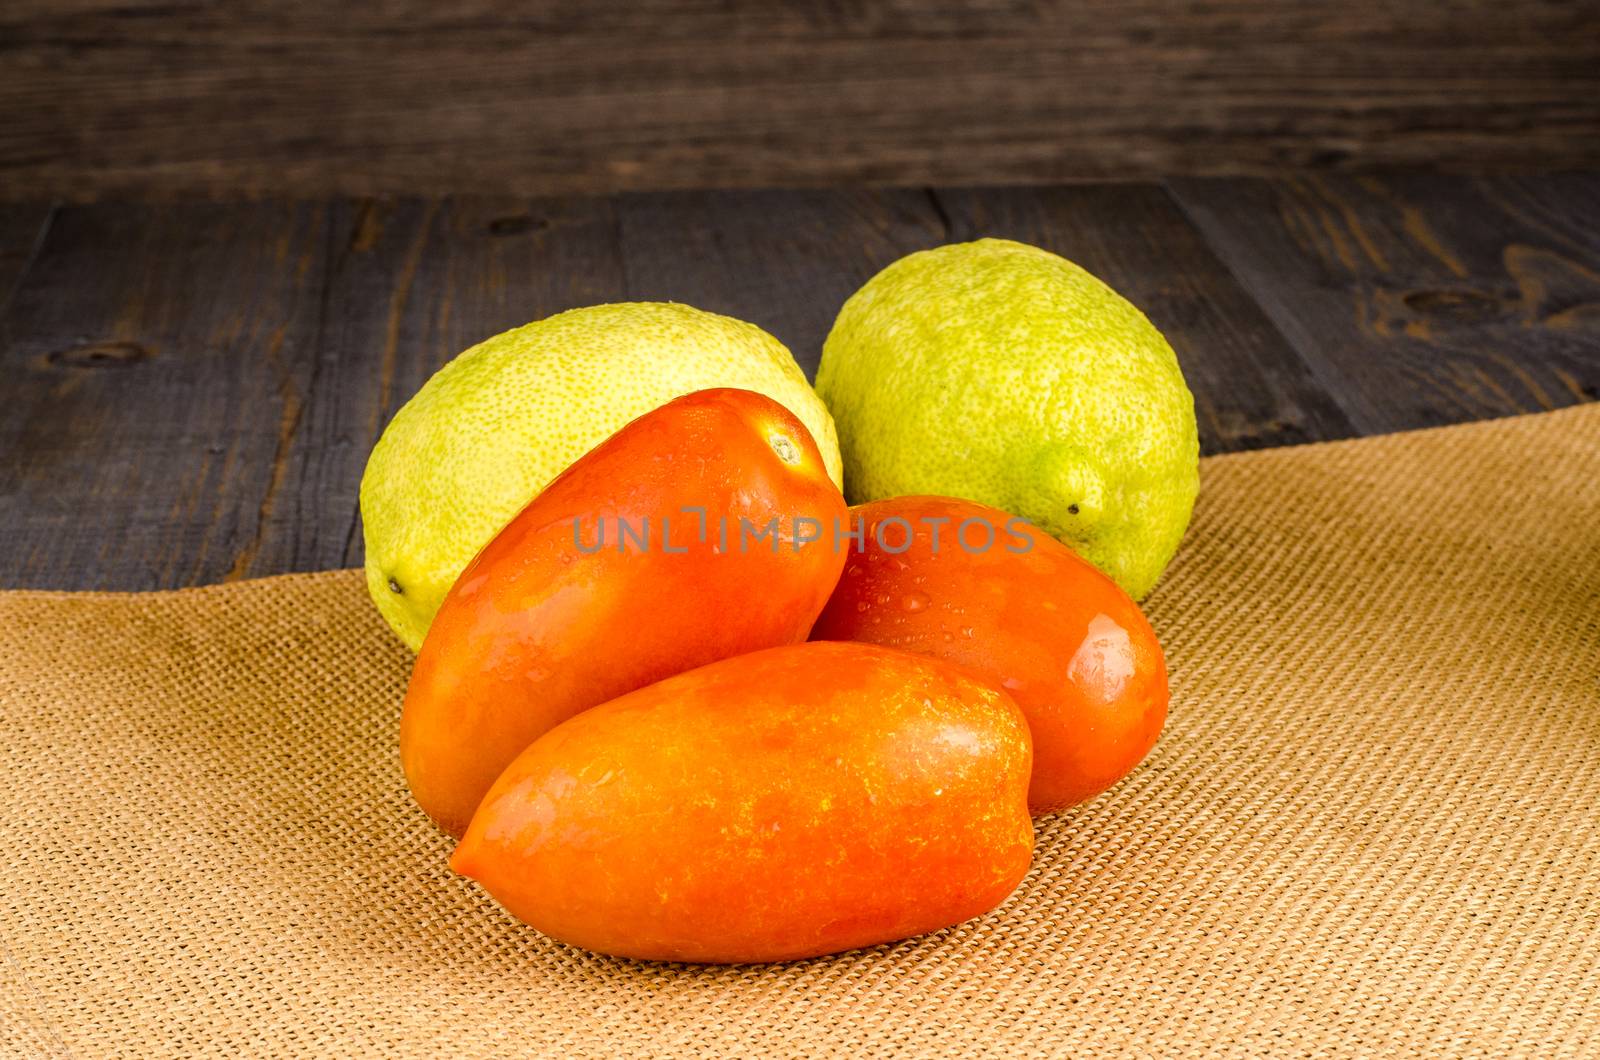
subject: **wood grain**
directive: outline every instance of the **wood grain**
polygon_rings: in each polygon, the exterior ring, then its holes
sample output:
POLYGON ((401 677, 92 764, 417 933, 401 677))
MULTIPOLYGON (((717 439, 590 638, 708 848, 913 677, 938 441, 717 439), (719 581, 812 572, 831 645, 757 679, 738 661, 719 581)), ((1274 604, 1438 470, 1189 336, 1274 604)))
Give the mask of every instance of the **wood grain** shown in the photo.
POLYGON ((824 340, 842 303, 872 275, 902 255, 947 241, 944 224, 926 191, 753 191, 623 196, 619 205, 622 247, 627 265, 627 296, 632 299, 680 301, 757 323, 786 344, 808 375, 814 375, 824 340))
POLYGON ((753 320, 780 336, 810 368, 841 302, 877 268, 916 248, 985 234, 1021 238, 1069 255, 1123 291, 1171 337, 1195 395, 1208 453, 1460 420, 1593 399, 1600 381, 1600 179, 1581 175, 1467 179, 1411 174, 1379 178, 1201 182, 1181 185, 913 191, 662 193, 604 198, 493 197, 11 206, 0 213, 0 346, 0 586, 147 589, 359 563, 358 485, 368 450, 391 415, 447 359, 483 337, 572 306, 622 299, 672 298, 753 320))
POLYGON ((1592 0, 1395 4, 1372 0, 1022 0, 742 4, 726 1, 503 5, 486 0, 378 0, 358 5, 252 0, 224 5, 187 0, 14 0, 0 9, 0 195, 12 197, 232 190, 271 193, 583 193, 635 189, 873 184, 1047 183, 1069 180, 1274 171, 1290 166, 1578 165, 1600 161, 1600 17, 1592 0))
POLYGON ((54 214, 53 206, 37 203, 0 204, 0 326, 4 322, 6 310, 22 277, 32 265, 54 214))
POLYGON ((219 580, 248 568, 274 500, 287 487, 285 457, 304 421, 321 310, 328 214, 324 205, 263 204, 62 208, 11 299, 4 322, 3 373, 6 397, 0 408, 0 523, 8 546, 0 551, 0 584, 95 585, 149 589, 219 580))
POLYGON ((1600 376, 1600 177, 1579 175, 1450 178, 1398 174, 1362 177, 1310 176, 1280 181, 1178 181, 1174 193, 1217 252, 1339 402, 1361 433, 1375 433, 1552 408, 1596 398, 1600 376))

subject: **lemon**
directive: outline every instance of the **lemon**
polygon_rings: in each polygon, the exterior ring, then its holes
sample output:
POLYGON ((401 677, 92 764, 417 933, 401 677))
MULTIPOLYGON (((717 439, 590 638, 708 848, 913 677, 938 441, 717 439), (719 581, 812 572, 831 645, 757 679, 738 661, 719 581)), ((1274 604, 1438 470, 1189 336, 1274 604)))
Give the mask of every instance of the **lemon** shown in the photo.
POLYGON ((853 502, 910 494, 942 494, 978 501, 1025 517, 1078 551, 1138 599, 1150 591, 1176 550, 1190 517, 1198 486, 1198 441, 1193 401, 1171 346, 1141 312, 1090 273, 1056 254, 1013 241, 986 239, 909 254, 878 273, 845 303, 825 343, 816 387, 836 420, 853 502))
POLYGON ((403 641, 417 650, 448 589, 481 547, 560 472, 627 422, 685 393, 719 386, 759 391, 786 406, 811 430, 831 477, 840 482, 840 461, 833 423, 788 350, 771 335, 746 322, 672 303, 619 303, 576 309, 497 335, 467 350, 439 370, 392 419, 371 454, 360 487, 367 586, 376 606, 403 641))

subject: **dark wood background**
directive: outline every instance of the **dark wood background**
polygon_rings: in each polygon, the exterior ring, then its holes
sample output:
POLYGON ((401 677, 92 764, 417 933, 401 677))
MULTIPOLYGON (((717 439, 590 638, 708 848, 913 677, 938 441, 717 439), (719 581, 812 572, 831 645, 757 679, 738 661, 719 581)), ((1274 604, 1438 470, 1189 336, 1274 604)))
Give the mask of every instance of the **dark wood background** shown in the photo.
POLYGON ((1027 183, 1269 172, 1292 168, 1575 166, 1600 164, 1600 4, 1592 0, 864 0, 652 0, 507 3, 502 0, 237 0, 9 0, 0 7, 0 195, 14 199, 241 191, 286 194, 552 194, 718 187, 1027 183))
POLYGON ((877 269, 910 250, 981 234, 1017 237, 1064 253, 1103 277, 1145 310, 1173 341, 1195 394, 1204 449, 1211 453, 1427 426, 1593 401, 1600 392, 1600 174, 1448 176, 1408 174, 1201 180, 1046 188, 692 192, 581 198, 411 198, 12 204, 0 216, 0 587, 149 589, 360 563, 357 488, 368 451, 389 417, 445 359, 487 335, 575 305, 618 299, 673 299, 750 319, 786 341, 809 371, 840 303, 877 269))
POLYGON ((777 334, 810 371, 839 304, 876 269, 912 249, 983 235, 1012 236, 1065 253, 1121 289, 1171 337, 1195 391, 1206 452, 1329 439, 1542 409, 1596 398, 1600 374, 1600 3, 1595 0, 1080 0, 482 1, 478 0, 9 0, 0 6, 0 586, 155 589, 360 562, 357 486, 368 450, 393 412, 450 356, 487 335, 572 306, 617 299, 674 299, 749 319, 777 334))

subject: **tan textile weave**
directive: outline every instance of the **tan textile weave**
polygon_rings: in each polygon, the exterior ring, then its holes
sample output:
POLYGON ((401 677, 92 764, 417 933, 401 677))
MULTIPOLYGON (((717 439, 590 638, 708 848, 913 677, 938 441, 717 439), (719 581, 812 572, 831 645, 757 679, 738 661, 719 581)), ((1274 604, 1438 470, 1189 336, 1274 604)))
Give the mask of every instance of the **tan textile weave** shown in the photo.
POLYGON ((712 969, 627 963, 574 951, 519 925, 445 865, 448 844, 407 800, 394 738, 408 659, 371 610, 357 572, 330 572, 158 595, 0 593, 0 944, 0 1052, 7 1056, 978 1055, 1600 1056, 1600 405, 1460 428, 1208 459, 1195 527, 1148 609, 1168 648, 1175 692, 1170 725, 1156 752, 1127 782, 1092 804, 1042 822, 1036 868, 1009 902, 987 918, 920 940, 787 966, 712 969))

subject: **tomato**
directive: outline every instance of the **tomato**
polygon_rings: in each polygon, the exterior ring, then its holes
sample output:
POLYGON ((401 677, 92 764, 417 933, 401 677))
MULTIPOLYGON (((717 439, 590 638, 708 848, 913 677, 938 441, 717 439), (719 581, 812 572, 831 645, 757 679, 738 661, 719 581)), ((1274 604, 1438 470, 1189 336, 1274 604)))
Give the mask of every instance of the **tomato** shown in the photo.
POLYGON ((1026 874, 1034 838, 1026 801, 1030 754, 1026 722, 1008 697, 953 665, 872 645, 817 643, 783 647, 721 661, 662 681, 576 716, 537 740, 507 769, 487 795, 450 864, 476 879, 513 914, 549 936, 602 953, 646 959, 727 962, 787 960, 835 952, 933 931, 986 912, 1005 899, 1026 874))
POLYGON ((781 405, 753 392, 725 389, 687 395, 638 418, 573 464, 508 524, 467 567, 447 595, 420 649, 404 703, 400 735, 401 764, 418 804, 445 830, 459 837, 484 793, 505 766, 541 734, 580 711, 678 672, 729 656, 803 640, 837 579, 846 554, 834 548, 830 534, 847 511, 806 428, 781 405))
POLYGON ((851 510, 862 531, 860 554, 851 555, 839 585, 813 631, 813 639, 875 642, 959 662, 1011 694, 1028 719, 1035 746, 1030 802, 1035 813, 1052 812, 1102 793, 1134 768, 1153 746, 1166 719, 1169 695, 1165 660, 1157 638, 1137 604, 1106 576, 1054 538, 1001 511, 961 500, 937 497, 900 497, 869 503, 851 510))

